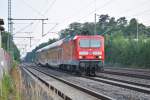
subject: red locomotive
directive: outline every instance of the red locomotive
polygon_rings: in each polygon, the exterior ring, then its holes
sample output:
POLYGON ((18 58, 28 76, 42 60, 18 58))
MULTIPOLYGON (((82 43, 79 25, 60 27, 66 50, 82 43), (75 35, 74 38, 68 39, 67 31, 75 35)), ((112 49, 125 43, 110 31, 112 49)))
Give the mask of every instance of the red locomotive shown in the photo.
POLYGON ((36 62, 39 64, 44 65, 48 65, 53 67, 57 67, 61 69, 70 71, 75 72, 84 73, 87 75, 95 75, 95 71, 103 69, 104 59, 104 37, 99 35, 89 36, 76 35, 76 36, 65 38, 60 40, 45 47, 37 51, 37 58, 36 62))

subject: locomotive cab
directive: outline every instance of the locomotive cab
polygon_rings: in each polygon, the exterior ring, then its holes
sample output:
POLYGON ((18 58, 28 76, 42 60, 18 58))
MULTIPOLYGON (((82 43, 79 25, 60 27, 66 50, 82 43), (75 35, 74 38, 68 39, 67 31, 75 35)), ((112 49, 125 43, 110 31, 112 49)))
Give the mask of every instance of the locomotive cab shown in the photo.
POLYGON ((89 36, 85 37, 86 36, 82 37, 78 38, 77 42, 78 40, 77 53, 78 51, 77 55, 79 62, 79 66, 80 70, 86 73, 87 74, 91 75, 95 75, 95 71, 99 71, 103 69, 104 59, 104 38, 101 36, 89 36))

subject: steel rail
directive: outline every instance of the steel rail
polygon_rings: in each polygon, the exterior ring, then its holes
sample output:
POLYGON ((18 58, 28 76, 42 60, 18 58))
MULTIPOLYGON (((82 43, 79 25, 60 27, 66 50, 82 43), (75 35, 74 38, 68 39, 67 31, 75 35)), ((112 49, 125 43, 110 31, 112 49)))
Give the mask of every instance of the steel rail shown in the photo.
POLYGON ((105 73, 115 75, 125 76, 137 78, 147 79, 150 80, 150 75, 146 75, 136 74, 124 72, 112 71, 106 71, 105 68, 103 72, 100 73, 105 73))
POLYGON ((125 83, 139 86, 147 88, 150 88, 150 85, 148 84, 143 84, 129 81, 119 79, 113 78, 108 77, 104 76, 97 75, 97 77, 110 80, 121 82, 125 83))
POLYGON ((144 69, 141 69, 137 68, 139 69, 131 68, 126 68, 114 67, 105 67, 105 69, 120 70, 131 71, 143 72, 146 73, 144 72, 149 73, 150 73, 150 69, 146 69, 142 68, 144 69))
POLYGON ((139 86, 131 84, 120 82, 112 80, 101 78, 99 77, 95 78, 97 77, 92 77, 82 76, 85 78, 100 82, 101 82, 112 85, 121 87, 136 91, 148 94, 150 94, 150 88, 139 86))

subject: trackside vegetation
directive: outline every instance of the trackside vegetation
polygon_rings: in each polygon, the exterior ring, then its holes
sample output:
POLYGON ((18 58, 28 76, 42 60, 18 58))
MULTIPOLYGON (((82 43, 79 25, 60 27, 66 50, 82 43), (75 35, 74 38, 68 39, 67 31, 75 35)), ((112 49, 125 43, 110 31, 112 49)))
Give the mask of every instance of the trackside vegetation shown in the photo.
MULTIPOLYGON (((11 73, 13 69, 14 70, 16 70, 16 66, 18 66, 18 62, 20 62, 20 52, 12 39, 10 39, 10 42, 11 44, 9 48, 7 44, 8 42, 8 38, 12 37, 11 34, 5 31, 1 33, 2 37, 2 48, 9 53, 11 57, 10 56, 11 60, 12 66, 7 66, 12 68, 11 69, 11 70, 10 72, 6 71, 3 72, 2 79, 0 81, 0 100, 20 100, 21 96, 20 98, 20 93, 17 88, 16 85, 16 80, 13 78, 11 73)), ((6 67, 6 68, 8 67, 4 66, 2 67, 6 67)), ((19 77, 18 75, 17 77, 19 77)))
POLYGON ((106 65, 108 63, 112 64, 116 64, 127 65, 129 67, 134 67, 149 68, 150 64, 150 38, 148 37, 140 36, 138 40, 131 37, 127 37, 123 36, 122 32, 116 32, 115 34, 111 35, 106 35, 105 38, 106 39, 105 42, 106 61, 106 65))
MULTIPOLYGON (((19 92, 17 85, 19 84, 16 84, 16 82, 17 80, 13 78, 15 77, 11 76, 13 75, 6 72, 4 72, 2 80, 0 82, 0 100, 21 100, 21 96, 20 91, 19 92)), ((15 71, 16 69, 16 67, 13 67, 12 71, 13 70, 12 74, 13 72, 14 74, 14 71, 16 72, 18 71, 15 71)))

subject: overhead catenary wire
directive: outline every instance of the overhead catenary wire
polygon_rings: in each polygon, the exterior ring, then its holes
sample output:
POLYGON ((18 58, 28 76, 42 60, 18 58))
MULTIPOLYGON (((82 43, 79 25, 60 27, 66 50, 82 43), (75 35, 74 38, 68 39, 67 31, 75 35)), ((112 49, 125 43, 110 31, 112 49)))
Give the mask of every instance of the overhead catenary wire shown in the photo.
POLYGON ((39 15, 43 17, 45 16, 39 11, 33 7, 24 0, 20 0, 23 1, 25 5, 31 9, 39 15))
POLYGON ((96 0, 94 0, 94 4, 95 6, 94 10, 83 17, 76 21, 79 21, 84 18, 89 16, 90 15, 95 13, 96 15, 96 11, 100 9, 101 8, 103 8, 107 6, 112 3, 111 0, 109 0, 101 6, 97 8, 96 5, 96 0))
MULTIPOLYGON (((24 0, 22 0, 26 6, 33 10, 35 12, 39 15, 43 17, 46 15, 42 14, 42 11, 39 11, 36 9, 31 5, 24 0)), ((32 26, 36 26, 33 28, 33 32, 35 30, 39 23, 38 21, 38 23, 34 21, 36 23, 32 26)))
POLYGON ((24 30, 33 24, 33 22, 32 22, 28 24, 14 33, 15 34, 19 32, 24 30))
POLYGON ((47 12, 48 13, 51 8, 52 8, 56 1, 57 0, 53 0, 50 4, 49 2, 49 5, 47 9, 45 10, 44 14, 45 16, 47 12))
POLYGON ((144 16, 145 14, 149 14, 150 10, 150 9, 144 10, 140 9, 143 7, 144 7, 149 4, 149 0, 145 0, 147 1, 144 1, 138 5, 135 6, 120 12, 119 15, 122 15, 130 18, 130 17, 134 18, 132 17, 136 18, 140 16, 144 16), (142 12, 137 12, 138 10, 139 8, 141 11, 142 12), (136 11, 136 13, 132 12, 135 11, 136 11), (132 14, 130 14, 127 13, 131 13, 132 14), (125 14, 129 14, 128 15, 127 15, 125 14))
MULTIPOLYGON (((143 16, 143 13, 149 13, 150 11, 150 9, 149 9, 142 11, 138 13, 132 15, 133 16, 143 16)), ((96 8, 96 11, 102 10, 99 8, 102 8, 106 6, 109 6, 107 5, 112 3, 111 0, 108 0, 103 6, 96 8)), ((82 17, 78 20, 76 21, 79 21, 87 17, 95 12, 94 10, 92 11, 86 15, 82 17)), ((145 2, 143 3, 146 3, 148 1, 150 1, 148 0, 145 2)), ((131 15, 130 15, 130 16, 131 16, 131 15)))
MULTIPOLYGON (((45 14, 49 12, 49 11, 55 3, 56 1, 57 0, 53 0, 50 4, 49 2, 49 5, 47 9, 45 10, 44 15, 47 15, 45 14)), ((49 29, 51 30, 55 28, 57 24, 55 23, 56 24, 53 28, 49 29)), ((50 32, 48 31, 47 33, 42 36, 44 36, 48 34, 50 32)))
MULTIPOLYGON (((92 11, 87 14, 81 18, 76 21, 79 21, 87 17, 92 14, 97 10, 101 8, 103 8, 107 6, 113 2, 111 1, 113 0, 107 0, 109 1, 105 1, 107 2, 105 3, 99 7, 97 9, 97 7, 92 11)), ((67 18, 63 20, 63 21, 58 24, 60 25, 64 23, 64 22, 69 20, 71 17, 67 17, 67 18)), ((85 7, 82 7, 88 9, 86 7, 89 5, 94 3, 95 5, 95 0, 94 0, 85 7)), ((74 15, 77 15, 78 14, 83 10, 79 9, 81 11, 77 12, 78 13, 74 15)), ((113 1, 114 2, 116 0, 113 1)), ((57 26, 58 26, 58 25, 57 24, 57 26)))
MULTIPOLYGON (((95 0, 93 0, 85 6, 77 10, 76 13, 73 14, 73 16, 77 16, 76 15, 81 13, 82 12, 86 9, 88 8, 86 7, 90 7, 94 2, 95 4, 95 0)), ((71 16, 70 18, 72 18, 71 16)), ((68 20, 68 19, 67 18, 67 20, 68 20)), ((66 20, 65 19, 65 21, 66 21, 66 20)))
MULTIPOLYGON (((98 11, 112 3, 112 0, 108 0, 108 1, 101 6, 100 5, 97 9, 96 7, 95 9, 84 16, 82 17, 78 20, 76 21, 79 21, 87 17, 92 14, 94 14, 95 11, 98 11)), ((114 2, 114 1, 113 0, 113 2, 114 2)))
MULTIPOLYGON (((61 24, 59 23, 56 24, 58 25, 56 25, 52 28, 50 28, 46 34, 47 34, 51 31, 57 27, 59 27, 57 26, 61 24)), ((87 5, 85 7, 84 6, 82 10, 86 8, 87 7, 92 4, 92 2, 95 0, 91 0, 93 1, 91 2, 87 5)), ((67 20, 66 19, 68 20, 73 17, 67 17, 69 18, 64 19, 61 23, 65 23, 63 22, 67 20)), ((52 5, 53 6, 56 1, 57 0, 54 0, 50 5, 52 5)), ((79 14, 81 12, 81 8, 80 10, 79 8, 77 12, 79 14)), ((47 12, 49 11, 45 11, 45 15, 47 12)), ((75 16, 76 14, 77 13, 74 14, 75 16)), ((50 7, 51 6, 49 6, 49 7, 50 7)))
MULTIPOLYGON (((44 17, 44 16, 41 12, 36 9, 31 5, 24 0, 21 0, 23 3, 25 5, 37 14, 43 17, 44 17)), ((15 34, 19 32, 24 30, 30 26, 31 26, 31 24, 30 24, 28 25, 27 25, 16 32, 15 34)), ((34 20, 32 23, 32 24, 32 28, 35 22, 34 20)), ((38 25, 35 24, 35 29, 38 25)))
POLYGON ((142 7, 143 7, 149 3, 149 0, 146 1, 141 4, 141 3, 135 7, 134 7, 127 9, 126 10, 121 12, 120 14, 127 13, 134 11, 137 11, 137 7, 138 9, 142 7))
MULTIPOLYGON (((50 2, 48 7, 42 15, 45 16, 47 14, 45 13, 49 13, 47 12, 51 9, 49 8, 53 8, 51 7, 55 4, 56 0, 53 0, 51 3, 50 2)), ((37 26, 38 22, 33 29, 35 32, 35 28, 36 29, 38 25, 37 26)))
MULTIPOLYGON (((94 9, 94 11, 90 12, 88 15, 93 14, 95 11, 96 10, 104 7, 107 5, 109 5, 111 0, 109 0, 101 6, 97 8, 94 9)), ((95 4, 95 0, 93 0, 91 4, 91 2, 87 5, 85 5, 87 6, 82 8, 84 8, 88 9, 87 8, 85 8, 93 3, 95 4)), ((64 23, 64 21, 68 20, 72 17, 69 17, 65 19, 60 23, 59 22, 59 26, 61 23, 64 23)), ((77 13, 79 14, 81 11, 81 9, 79 9, 77 13)), ((58 23, 57 26, 54 27, 58 27, 58 23)), ((55 29, 53 28, 49 30, 55 29)), ((81 17, 80 21, 82 19, 81 17)), ((49 32, 48 30, 47 34, 49 32)), ((54 4, 53 2, 52 4, 54 4)), ((75 13, 74 15, 76 15, 75 13)), ((54 0, 54 1, 55 1, 56 0, 54 0)), ((87 17, 87 14, 86 16, 87 17)), ((84 17, 85 17, 85 16, 84 16, 84 17)))
MULTIPOLYGON (((86 9, 88 9, 86 8, 91 6, 89 5, 93 5, 91 4, 95 3, 95 0, 92 0, 92 1, 85 6, 84 6, 76 11, 76 13, 75 13, 71 16, 75 16, 79 14, 85 10, 86 9)), ((72 17, 68 17, 64 19, 63 18, 63 22, 62 20, 60 24, 62 24, 67 21, 71 19, 72 19, 72 17)))
POLYGON ((53 27, 49 29, 47 33, 42 36, 44 36, 48 34, 48 33, 52 33, 50 32, 57 27, 58 23, 56 23, 53 27))
POLYGON ((150 9, 148 9, 143 11, 142 11, 132 15, 133 16, 141 15, 141 14, 149 12, 148 13, 150 12, 150 9))
POLYGON ((39 25, 40 21, 36 22, 35 22, 33 27, 32 30, 33 31, 35 32, 37 28, 39 25))

